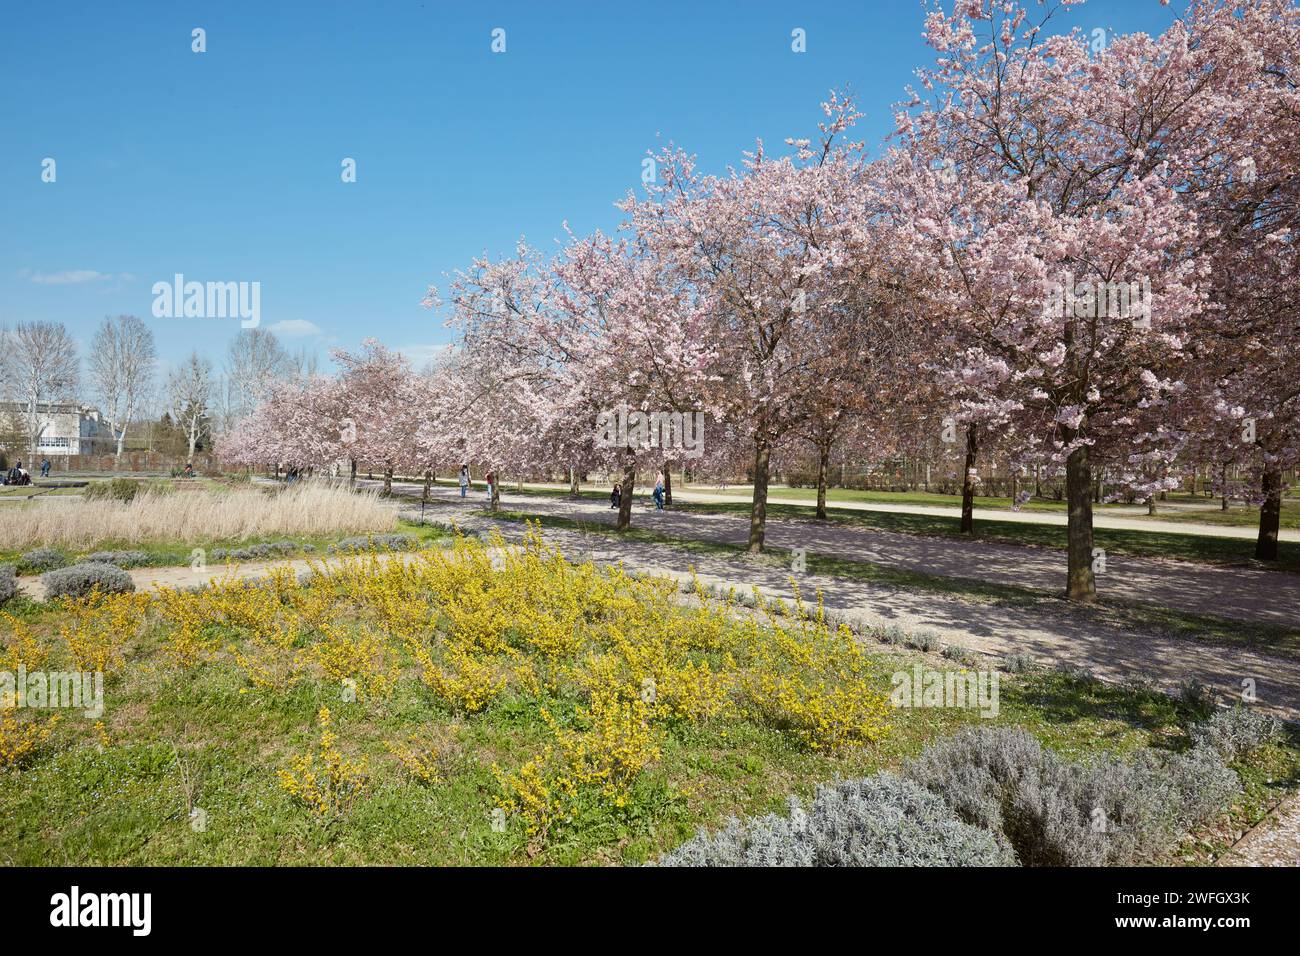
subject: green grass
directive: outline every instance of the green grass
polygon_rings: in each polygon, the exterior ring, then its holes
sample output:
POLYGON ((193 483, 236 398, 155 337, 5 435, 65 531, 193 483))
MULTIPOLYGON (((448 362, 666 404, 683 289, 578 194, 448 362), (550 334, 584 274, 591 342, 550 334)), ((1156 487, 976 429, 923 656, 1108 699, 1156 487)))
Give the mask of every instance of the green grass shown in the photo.
POLYGON ((26 486, 0 486, 0 497, 25 498, 80 495, 84 489, 79 487, 67 486, 45 486, 37 484, 26 486))
MULTIPOLYGON (((11 865, 416 865, 636 864, 674 846, 703 825, 717 826, 730 815, 781 811, 789 793, 808 797, 818 781, 897 768, 936 737, 981 720, 972 710, 895 709, 892 732, 879 745, 830 758, 794 746, 782 732, 735 720, 671 730, 660 759, 643 774, 626 811, 595 816, 582 827, 546 847, 531 844, 515 829, 492 832, 493 763, 517 767, 548 739, 539 709, 544 703, 561 716, 572 702, 508 696, 471 720, 458 721, 405 679, 383 705, 341 704, 336 687, 307 681, 283 696, 247 693, 241 674, 231 665, 215 661, 182 672, 161 664, 154 644, 144 639, 125 674, 108 679, 104 748, 89 720, 69 714, 43 750, 24 767, 0 772, 0 863, 11 865), (373 789, 343 819, 320 823, 279 787, 275 771, 316 741, 313 719, 322 703, 331 707, 340 741, 352 757, 368 757, 373 789), (382 743, 414 732, 443 734, 450 744, 441 780, 430 786, 412 782, 395 765, 382 743), (187 816, 186 778, 192 787, 194 804, 206 813, 206 828, 196 833, 187 816)), ((1184 729, 1193 716, 1171 699, 1146 690, 1108 686, 1047 671, 1003 677, 999 715, 990 723, 1021 726, 1073 759, 1152 747, 1179 749, 1188 744, 1184 729)), ((1248 825, 1300 779, 1300 751, 1293 740, 1266 748, 1238 766, 1248 790, 1232 812, 1233 825, 1248 825)), ((887 691, 891 672, 910 667, 915 654, 872 649, 872 683, 887 691)))
MULTIPOLYGON (((187 544, 172 542, 105 542, 88 551, 66 551, 72 562, 94 552, 116 550, 143 551, 149 559, 142 567, 187 567, 191 562, 193 550, 199 548, 209 552, 217 548, 241 548, 257 544, 288 540, 298 545, 298 550, 278 556, 272 560, 319 556, 325 555, 329 546, 344 538, 357 535, 334 532, 322 535, 280 535, 260 536, 238 539, 205 539, 187 544)), ((440 526, 399 519, 395 532, 413 535, 423 543, 446 540, 451 534, 440 526)), ((21 552, 0 549, 0 564, 11 563, 20 564, 21 552)))

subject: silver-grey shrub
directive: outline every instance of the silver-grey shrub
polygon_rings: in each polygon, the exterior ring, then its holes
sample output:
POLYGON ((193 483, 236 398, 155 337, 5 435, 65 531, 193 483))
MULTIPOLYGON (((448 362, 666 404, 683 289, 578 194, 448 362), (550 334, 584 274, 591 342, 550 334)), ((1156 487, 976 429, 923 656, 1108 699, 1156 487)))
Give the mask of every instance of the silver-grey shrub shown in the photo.
POLYGON ((112 550, 92 553, 83 558, 80 563, 96 563, 107 564, 122 568, 140 567, 149 563, 150 557, 146 552, 135 550, 112 550))
POLYGON ((310 552, 315 550, 314 546, 307 544, 302 545, 290 540, 283 540, 275 542, 259 543, 237 548, 212 548, 207 557, 214 561, 251 561, 283 557, 298 551, 310 552))
POLYGON ((417 547, 419 540, 415 535, 396 533, 392 534, 379 534, 344 538, 329 548, 330 552, 341 553, 364 551, 403 551, 412 550, 417 547))
POLYGON ((883 628, 880 639, 887 644, 899 645, 904 643, 906 639, 906 634, 900 625, 896 624, 889 624, 883 628))
POLYGON ((1163 756, 1148 750, 1127 761, 1103 756, 1090 763, 1074 763, 1060 759, 1025 731, 1012 728, 969 728, 932 745, 906 768, 907 775, 944 798, 962 821, 988 829, 1027 866, 1089 866, 1130 864, 1148 858, 1171 845, 1188 828, 1218 813, 1240 788, 1236 776, 1213 750, 1200 746, 1187 753, 1163 756))
POLYGON ((1015 674, 1026 673, 1034 669, 1036 665, 1032 656, 1023 652, 1014 652, 1003 657, 1000 666, 1005 672, 1015 674))
POLYGON ((658 861, 665 866, 980 866, 1014 865, 1016 859, 988 832, 961 822, 938 796, 911 781, 887 772, 819 787, 807 812, 792 798, 788 817, 774 814, 742 821, 733 819, 719 832, 703 831, 658 861))
POLYGON ((969 649, 959 645, 951 644, 944 646, 942 653, 944 657, 957 663, 966 664, 972 664, 975 660, 975 653, 969 649))
POLYGON ((58 597, 78 598, 84 597, 97 590, 101 593, 124 593, 135 591, 134 581, 126 571, 108 564, 84 563, 47 572, 41 578, 48 601, 58 597))
POLYGON ((1194 745, 1212 749, 1226 762, 1231 762, 1241 756, 1279 737, 1282 729, 1281 722, 1275 718, 1244 706, 1239 706, 1219 711, 1207 720, 1193 726, 1189 732, 1194 745))
POLYGON ((11 564, 0 565, 0 607, 16 596, 18 589, 15 567, 11 564))
POLYGON ((922 652, 931 652, 938 651, 941 645, 938 634, 931 630, 923 630, 914 631, 907 644, 911 647, 922 652))
POLYGON ((19 567, 26 573, 39 573, 64 567, 68 565, 69 559, 65 553, 53 548, 42 547, 23 553, 18 560, 19 567))

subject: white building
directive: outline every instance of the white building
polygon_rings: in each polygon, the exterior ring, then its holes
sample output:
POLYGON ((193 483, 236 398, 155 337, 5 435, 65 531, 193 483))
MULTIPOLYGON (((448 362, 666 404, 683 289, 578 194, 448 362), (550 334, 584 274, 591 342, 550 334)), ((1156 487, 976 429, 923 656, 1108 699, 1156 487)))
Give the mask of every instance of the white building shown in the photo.
MULTIPOLYGON (((37 456, 59 456, 102 453, 115 450, 113 432, 109 423, 94 406, 70 402, 56 403, 41 403, 36 406, 38 438, 36 451, 37 456)), ((0 402, 0 433, 3 443, 8 444, 11 455, 28 455, 27 405, 17 402, 0 402)))

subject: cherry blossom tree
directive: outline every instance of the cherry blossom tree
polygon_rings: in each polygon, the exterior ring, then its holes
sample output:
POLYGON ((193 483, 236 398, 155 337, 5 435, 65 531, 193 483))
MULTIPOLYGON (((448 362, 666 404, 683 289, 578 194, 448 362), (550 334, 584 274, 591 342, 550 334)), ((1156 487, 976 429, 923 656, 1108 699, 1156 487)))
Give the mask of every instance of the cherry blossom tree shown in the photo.
POLYGON ((1139 34, 1117 37, 1097 51, 1078 32, 1048 37, 1023 6, 985 1, 960 4, 951 15, 933 7, 926 21, 927 38, 938 54, 937 64, 920 75, 932 102, 915 95, 897 115, 904 156, 898 162, 904 211, 916 225, 916 253, 929 255, 936 279, 933 292, 954 324, 966 371, 975 374, 986 409, 1023 417, 1041 455, 1065 468, 1069 514, 1067 596, 1084 602, 1095 597, 1091 506, 1094 462, 1114 462, 1119 475, 1150 494, 1173 479, 1151 480, 1125 458, 1139 438, 1149 452, 1174 431, 1154 428, 1147 411, 1162 407, 1183 385, 1177 376, 1204 305, 1206 262, 1188 189, 1199 163, 1216 152, 1216 123, 1223 107, 1219 77, 1239 69, 1218 43, 1202 44, 1196 20, 1177 22, 1158 39, 1139 34))
POLYGON ((727 425, 753 442, 753 490, 748 548, 762 551, 772 453, 782 439, 806 421, 809 413, 800 399, 828 386, 814 361, 828 338, 821 330, 846 318, 841 306, 848 286, 841 277, 852 233, 847 220, 857 207, 862 144, 841 141, 859 115, 850 101, 833 96, 823 107, 826 116, 818 143, 791 139, 792 155, 771 158, 760 141, 740 169, 722 177, 699 173, 693 158, 678 149, 664 149, 657 165, 661 180, 649 185, 646 199, 629 196, 622 204, 639 244, 664 273, 668 286, 688 289, 708 319, 707 340, 711 345, 711 386, 704 403, 727 425))

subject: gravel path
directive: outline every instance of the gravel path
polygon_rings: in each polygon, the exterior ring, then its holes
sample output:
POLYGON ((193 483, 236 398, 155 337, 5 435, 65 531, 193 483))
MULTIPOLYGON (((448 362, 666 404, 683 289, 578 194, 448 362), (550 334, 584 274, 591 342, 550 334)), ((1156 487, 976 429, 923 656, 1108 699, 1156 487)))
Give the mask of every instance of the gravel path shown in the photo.
POLYGON ((1252 830, 1215 863, 1219 866, 1266 867, 1292 867, 1300 865, 1300 796, 1293 796, 1280 804, 1268 817, 1252 830))
MULTIPOLYGON (((1255 540, 1258 532, 1257 525, 1239 526, 1183 521, 1165 521, 1146 517, 1146 506, 1114 505, 1094 512, 1094 527, 1100 529, 1126 530, 1255 540)), ((827 503, 832 509, 960 518, 960 507, 953 506, 831 500, 827 503)), ((973 512, 975 519, 1030 524, 1044 524, 1065 527, 1067 520, 1064 511, 1023 510, 1018 512, 1007 509, 981 507, 977 504, 973 512)), ((748 503, 749 496, 706 491, 705 486, 693 485, 686 489, 674 489, 674 498, 685 503, 732 504, 748 503)), ((1220 509, 1217 503, 1177 503, 1159 503, 1160 513, 1217 513, 1220 509)), ((775 488, 769 493, 769 503, 807 508, 811 511, 815 503, 805 498, 783 495, 784 488, 775 488)), ((567 484, 549 483, 525 483, 525 489, 567 490, 567 484)), ((1278 540, 1300 542, 1300 530, 1281 529, 1278 540)))
MULTIPOLYGON (((783 549, 803 548, 812 553, 961 579, 1037 588, 1053 593, 1064 592, 1066 555, 1061 551, 991 542, 921 536, 804 519, 768 518, 766 544, 783 549)), ((1300 574, 1110 555, 1098 577, 1098 590, 1105 595, 1222 617, 1287 625, 1300 625, 1300 574)), ((689 539, 742 546, 748 539, 748 516, 693 514, 644 508, 637 504, 632 527, 689 539)), ((616 513, 600 501, 507 494, 502 497, 502 508, 614 525, 616 513)), ((434 488, 434 500, 466 510, 483 509, 485 502, 481 492, 462 500, 455 489, 434 488)), ((420 487, 395 485, 397 494, 419 497, 420 487)))

